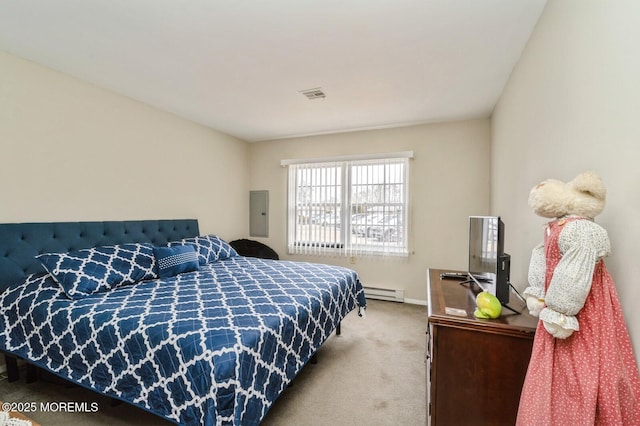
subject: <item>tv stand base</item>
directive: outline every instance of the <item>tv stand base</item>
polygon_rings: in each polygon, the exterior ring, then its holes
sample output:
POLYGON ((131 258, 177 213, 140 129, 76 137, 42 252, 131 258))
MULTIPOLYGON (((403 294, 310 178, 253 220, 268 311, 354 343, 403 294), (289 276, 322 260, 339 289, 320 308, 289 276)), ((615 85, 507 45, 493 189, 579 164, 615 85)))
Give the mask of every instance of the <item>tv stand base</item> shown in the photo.
POLYGON ((514 313, 518 315, 522 314, 520 312, 515 310, 515 309, 510 307, 509 305, 505 304, 500 304, 505 308, 506 308, 510 310, 514 313))

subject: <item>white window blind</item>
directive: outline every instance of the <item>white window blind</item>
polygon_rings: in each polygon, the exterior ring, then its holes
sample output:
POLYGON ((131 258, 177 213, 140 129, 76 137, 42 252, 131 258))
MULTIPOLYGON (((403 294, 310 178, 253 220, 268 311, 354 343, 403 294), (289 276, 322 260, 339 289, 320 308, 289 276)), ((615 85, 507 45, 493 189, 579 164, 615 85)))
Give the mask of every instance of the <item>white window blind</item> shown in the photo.
POLYGON ((359 256, 372 255, 408 256, 407 226, 408 218, 408 199, 409 155, 397 155, 384 158, 359 159, 355 158, 330 160, 320 162, 282 161, 289 167, 288 222, 288 250, 293 254, 359 256))

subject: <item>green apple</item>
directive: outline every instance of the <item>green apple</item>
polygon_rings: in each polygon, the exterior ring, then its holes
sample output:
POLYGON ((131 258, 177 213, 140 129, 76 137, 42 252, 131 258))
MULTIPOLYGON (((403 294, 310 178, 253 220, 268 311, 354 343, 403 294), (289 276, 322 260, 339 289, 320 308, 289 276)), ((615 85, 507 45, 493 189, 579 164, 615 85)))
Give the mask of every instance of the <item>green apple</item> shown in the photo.
POLYGON ((487 291, 483 291, 476 296, 476 302, 477 308, 474 312, 474 316, 477 318, 488 319, 493 319, 498 318, 501 314, 502 310, 502 306, 499 300, 493 295, 487 291))

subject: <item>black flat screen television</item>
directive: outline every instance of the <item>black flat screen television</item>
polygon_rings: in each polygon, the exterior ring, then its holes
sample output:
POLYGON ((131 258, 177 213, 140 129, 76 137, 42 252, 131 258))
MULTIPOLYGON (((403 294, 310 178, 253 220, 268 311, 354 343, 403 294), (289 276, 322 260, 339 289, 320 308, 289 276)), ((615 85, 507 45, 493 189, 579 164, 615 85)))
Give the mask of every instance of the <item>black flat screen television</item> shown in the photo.
POLYGON ((468 272, 469 276, 481 289, 494 294, 503 305, 509 304, 510 256, 504 252, 504 238, 505 228, 504 224, 499 216, 469 216, 469 249, 468 272))

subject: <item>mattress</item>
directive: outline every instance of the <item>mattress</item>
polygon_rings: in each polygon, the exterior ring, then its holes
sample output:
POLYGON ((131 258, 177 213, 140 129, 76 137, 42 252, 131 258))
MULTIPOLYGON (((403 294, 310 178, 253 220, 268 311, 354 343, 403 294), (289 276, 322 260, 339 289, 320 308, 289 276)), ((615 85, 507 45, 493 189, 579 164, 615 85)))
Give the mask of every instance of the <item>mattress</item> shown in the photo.
POLYGON ((12 353, 75 383, 133 404, 176 423, 194 425, 259 424, 276 399, 350 311, 365 307, 364 293, 357 273, 347 268, 312 263, 281 261, 235 256, 201 266, 199 270, 167 278, 143 281, 73 300, 65 296, 56 282, 46 272, 29 275, 21 285, 14 286, 0 295, 0 349, 12 353))

